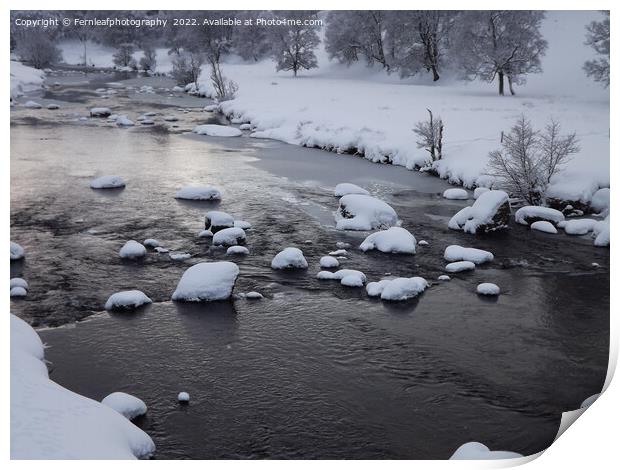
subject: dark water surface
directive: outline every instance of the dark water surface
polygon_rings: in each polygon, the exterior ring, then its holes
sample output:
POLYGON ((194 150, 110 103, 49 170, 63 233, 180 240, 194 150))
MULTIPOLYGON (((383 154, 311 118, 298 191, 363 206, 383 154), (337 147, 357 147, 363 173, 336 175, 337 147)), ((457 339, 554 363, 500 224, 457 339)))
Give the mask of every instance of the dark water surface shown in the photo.
POLYGON ((375 165, 361 159, 248 138, 221 139, 180 136, 146 129, 116 129, 101 125, 14 125, 11 130, 11 238, 26 248, 26 261, 11 264, 11 274, 24 276, 30 284, 29 297, 12 303, 12 311, 36 326, 66 326, 40 330, 54 381, 98 401, 112 391, 125 391, 144 399, 150 410, 138 423, 155 441, 159 458, 447 458, 460 444, 473 439, 492 447, 529 454, 542 450, 553 441, 563 411, 574 409, 587 397, 601 390, 606 373, 609 341, 609 250, 593 247, 589 239, 539 233, 518 226, 496 237, 475 237, 447 230, 447 221, 464 203, 440 199, 446 183, 395 167, 375 165), (355 248, 367 234, 336 232, 332 214, 337 205, 332 186, 345 180, 364 185, 395 207, 406 229, 430 243, 414 256, 362 253, 355 248), (416 301, 391 304, 367 298, 365 291, 315 279, 320 257, 335 249, 337 240, 353 244, 342 267, 362 270, 373 281, 386 274, 423 276, 434 284, 416 301), (195 305, 173 304, 169 299, 183 271, 196 262, 227 259, 237 262, 241 273, 234 292, 261 291, 267 298, 195 305), (253 223, 246 242, 251 255, 232 259, 199 237, 205 211, 216 208, 253 223), (496 261, 444 283, 434 281, 444 268, 443 249, 453 243, 492 250, 496 261), (122 262, 117 253, 126 240, 155 238, 168 248, 193 254, 182 263, 151 251, 143 262, 122 262), (132 315, 102 312, 106 298, 117 290, 142 289, 155 303, 132 315), (269 265, 274 253, 287 246, 301 247, 311 267, 303 273, 272 272, 269 265), (187 203, 173 199, 177 189, 189 184, 213 184, 223 189, 222 203, 187 203), (123 191, 91 191, 88 181, 102 174, 121 174, 129 183, 123 191), (497 282, 503 294, 493 302, 475 295, 477 283, 497 282), (181 390, 191 393, 191 404, 180 407, 175 396, 181 390))

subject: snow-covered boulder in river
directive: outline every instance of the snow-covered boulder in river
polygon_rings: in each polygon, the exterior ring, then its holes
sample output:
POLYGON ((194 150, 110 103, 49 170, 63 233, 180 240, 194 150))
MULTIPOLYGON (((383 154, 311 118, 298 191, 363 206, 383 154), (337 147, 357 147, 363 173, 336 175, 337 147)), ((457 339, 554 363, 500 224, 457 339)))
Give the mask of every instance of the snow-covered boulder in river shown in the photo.
POLYGON ((122 127, 129 127, 134 126, 134 122, 124 115, 120 115, 116 118, 115 122, 117 126, 122 127))
POLYGON ((25 288, 18 286, 10 288, 10 297, 23 297, 27 296, 27 291, 25 288))
POLYGON ((474 248, 468 248, 457 245, 449 245, 444 252, 444 259, 449 262, 464 261, 470 261, 476 264, 480 264, 493 261, 494 256, 491 252, 474 248))
POLYGON ((335 257, 331 256, 323 256, 322 258, 321 256, 319 263, 321 268, 326 269, 332 269, 338 267, 339 267, 339 262, 335 257))
POLYGON ((320 271, 317 275, 317 279, 322 280, 339 280, 342 285, 348 287, 362 287, 366 283, 367 279, 364 273, 361 272, 361 271, 349 269, 343 269, 337 271, 333 273, 328 271, 320 271))
POLYGON ((58 104, 54 103, 50 103, 45 107, 49 110, 57 110, 61 107, 58 104))
POLYGON ((25 252, 22 246, 16 243, 11 241, 10 244, 10 261, 19 260, 25 257, 25 252))
POLYGON ((249 251, 246 247, 242 246, 234 245, 236 246, 231 246, 227 249, 226 254, 229 255, 248 255, 249 251))
POLYGON ((195 127, 192 132, 200 135, 204 135, 216 137, 237 137, 242 135, 242 131, 234 127, 218 125, 214 124, 206 124, 204 125, 200 125, 195 127))
POLYGON ((598 221, 591 219, 574 219, 566 221, 563 227, 565 233, 571 235, 585 235, 593 230, 598 221))
POLYGON ((384 229, 398 225, 399 221, 396 213, 393 208, 383 201, 368 195, 351 194, 342 197, 339 202, 339 207, 335 214, 336 226, 337 230, 360 230, 362 231, 384 229))
POLYGON ((486 446, 478 442, 468 442, 459 447, 450 458, 450 460, 489 460, 510 459, 524 457, 520 454, 515 452, 505 451, 492 451, 486 446))
POLYGON ((464 200, 469 199, 469 195, 467 191, 465 189, 459 188, 452 188, 448 189, 443 192, 443 196, 445 199, 456 200, 464 200))
POLYGON ((29 288, 27 281, 22 278, 16 277, 10 279, 10 289, 12 289, 15 287, 20 287, 26 290, 30 289, 29 288))
POLYGON ((122 177, 114 175, 106 175, 97 178, 91 181, 89 186, 93 189, 108 189, 123 188, 126 184, 122 177))
POLYGON ((122 392, 113 392, 105 397, 101 402, 104 405, 109 407, 129 420, 131 420, 139 416, 146 414, 147 410, 146 404, 140 399, 132 395, 122 392))
POLYGON ((476 266, 473 262, 469 261, 459 261, 457 262, 450 263, 445 267, 445 271, 451 273, 455 273, 465 271, 474 270, 476 266))
POLYGON ((141 291, 137 290, 130 290, 126 291, 122 291, 115 293, 109 297, 105 305, 105 309, 109 311, 128 311, 136 309, 146 304, 152 303, 152 300, 141 291))
POLYGON ((597 222, 593 228, 593 236, 595 237, 594 244, 595 246, 604 247, 610 245, 610 216, 608 215, 604 220, 597 222))
POLYGON ((530 229, 546 233, 553 234, 557 234, 557 230, 555 226, 551 223, 547 221, 540 220, 535 222, 530 225, 530 229))
POLYGON ((428 283, 425 279, 418 277, 402 278, 384 279, 377 282, 371 282, 366 287, 367 294, 371 297, 381 297, 382 300, 393 301, 404 301, 416 297, 428 287, 428 283))
POLYGON ((119 257, 126 259, 135 259, 143 257, 147 254, 146 249, 143 245, 138 242, 134 240, 128 240, 119 251, 119 257))
POLYGON ((90 116, 93 117, 109 117, 112 113, 110 108, 104 107, 95 107, 90 109, 90 116))
POLYGON ((248 222, 243 220, 235 220, 234 223, 234 227, 236 227, 240 228, 244 230, 248 230, 251 229, 252 225, 248 222))
POLYGON ((37 334, 26 322, 11 314, 10 338, 10 367, 11 459, 122 459, 145 458, 155 452, 155 445, 147 434, 115 411, 100 403, 67 390, 49 379, 42 342, 37 334))
POLYGON ((401 227, 390 227, 389 229, 373 233, 366 238, 359 247, 363 252, 375 249, 387 253, 396 253, 415 254, 416 250, 416 239, 409 231, 401 227))
POLYGON ((565 220, 565 217, 562 212, 548 207, 538 206, 525 206, 518 209, 515 214, 515 221, 520 224, 525 225, 530 225, 534 222, 541 220, 548 221, 556 225, 560 222, 565 220))
POLYGON ((496 190, 490 190, 480 195, 473 205, 463 208, 452 217, 448 224, 449 228, 456 230, 463 230, 464 232, 473 234, 490 232, 508 227, 510 213, 510 206, 507 192, 496 190))
POLYGON ((42 107, 42 105, 37 102, 33 101, 27 101, 23 106, 27 108, 34 109, 41 109, 42 107))
POLYGON ((175 198, 179 199, 192 200, 221 200, 221 194, 218 188, 211 186, 188 186, 183 188, 176 193, 175 198))
POLYGON ((148 238, 143 241, 143 244, 145 247, 152 248, 160 247, 160 244, 158 240, 152 238, 148 238))
POLYGON ((592 209, 600 213, 604 214, 609 211, 610 205, 610 188, 602 188, 595 192, 592 198, 590 205, 592 209))
POLYGON ((308 264, 301 250, 294 247, 288 247, 281 251, 272 259, 271 266, 274 269, 307 269, 308 264))
POLYGON ((214 234, 220 230, 228 228, 234 227, 234 218, 230 215, 224 212, 218 211, 208 211, 205 216, 205 228, 209 230, 214 234))
POLYGON ((369 195, 369 192, 365 189, 361 187, 351 183, 339 183, 335 188, 334 192, 334 196, 340 197, 351 194, 369 195))
POLYGON ((199 302, 225 300, 230 298, 237 278, 239 273, 239 269, 235 263, 224 261, 219 262, 205 262, 197 264, 187 269, 182 276, 175 291, 172 296, 172 300, 181 301, 199 302))
POLYGON ((214 233, 212 241, 213 245, 218 246, 230 246, 239 245, 245 243, 246 237, 245 231, 243 229, 236 227, 230 227, 218 231, 214 233))
POLYGON ((489 191, 490 189, 486 187, 476 187, 474 191, 474 199, 478 199, 482 194, 489 191))
POLYGON ((478 294, 482 295, 493 296, 498 296, 500 293, 500 287, 493 283, 479 283, 476 290, 478 294))

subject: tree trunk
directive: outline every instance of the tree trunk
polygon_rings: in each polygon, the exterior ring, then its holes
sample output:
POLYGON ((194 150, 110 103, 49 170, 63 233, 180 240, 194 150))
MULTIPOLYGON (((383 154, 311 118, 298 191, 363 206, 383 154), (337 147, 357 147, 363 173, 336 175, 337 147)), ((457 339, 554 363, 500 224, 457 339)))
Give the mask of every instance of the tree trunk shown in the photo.
POLYGON ((503 96, 504 94, 504 73, 502 72, 498 72, 499 90, 499 95, 503 96))
POLYGON ((513 81, 511 75, 508 75, 509 90, 511 94, 511 95, 515 95, 515 93, 513 89, 513 81))
POLYGON ((433 76, 433 80, 434 82, 439 80, 440 77, 437 70, 437 67, 433 64, 431 67, 432 72, 433 76))

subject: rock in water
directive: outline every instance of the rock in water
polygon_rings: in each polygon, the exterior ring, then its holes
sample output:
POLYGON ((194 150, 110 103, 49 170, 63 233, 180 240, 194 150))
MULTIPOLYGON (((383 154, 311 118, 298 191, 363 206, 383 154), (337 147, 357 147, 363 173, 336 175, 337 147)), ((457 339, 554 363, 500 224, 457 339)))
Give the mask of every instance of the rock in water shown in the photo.
POLYGON ((363 231, 385 229, 399 224, 398 217, 393 208, 383 201, 368 195, 351 194, 342 197, 339 202, 339 207, 335 214, 336 226, 337 230, 361 230, 363 231))
POLYGON ((182 276, 175 291, 172 296, 172 300, 198 302, 225 300, 230 298, 239 272, 237 265, 231 262, 223 261, 219 262, 199 263, 187 269, 182 276))
POLYGON ((510 216, 510 207, 508 194, 503 191, 495 190, 491 190, 481 194, 472 206, 465 207, 455 214, 448 223, 449 228, 456 230, 461 230, 467 233, 475 234, 491 232, 497 230, 507 228, 510 216))
POLYGON ((230 228, 234 227, 234 218, 230 215, 224 212, 218 211, 209 211, 205 216, 205 229, 209 230, 214 234, 218 231, 223 229, 230 228))
POLYGON ((373 233, 366 238, 360 246, 361 251, 366 251, 375 249, 387 253, 396 253, 415 254, 416 250, 416 238, 408 231, 401 227, 390 227, 389 229, 373 233))
POLYGON ((304 256, 303 253, 299 248, 289 247, 280 252, 272 259, 271 266, 274 269, 305 269, 309 266, 304 256))
POLYGON ((122 392, 113 392, 104 398, 101 403, 113 409, 130 420, 142 415, 146 414, 147 410, 146 404, 138 398, 132 395, 122 392))
POLYGON ((142 292, 138 290, 130 290, 118 292, 110 296, 105 305, 105 309, 111 311, 127 311, 136 309, 143 305, 152 303, 152 300, 142 292))

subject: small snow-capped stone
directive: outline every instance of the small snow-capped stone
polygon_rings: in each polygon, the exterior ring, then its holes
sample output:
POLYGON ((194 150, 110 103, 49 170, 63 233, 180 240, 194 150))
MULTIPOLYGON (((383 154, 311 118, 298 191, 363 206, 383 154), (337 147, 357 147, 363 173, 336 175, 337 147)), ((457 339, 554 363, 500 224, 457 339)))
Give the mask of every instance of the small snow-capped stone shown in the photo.
POLYGON ((24 258, 25 254, 25 252, 22 246, 16 243, 11 241, 10 244, 10 259, 11 261, 18 260, 24 258))
POLYGON ((104 189, 123 188, 126 184, 122 177, 114 175, 105 175, 95 179, 90 182, 90 187, 93 189, 104 189))
POLYGON ((319 263, 321 268, 332 269, 330 268, 335 268, 339 266, 339 262, 335 257, 331 256, 324 256, 320 258, 320 262, 319 263))
POLYGON ((113 409, 126 418, 131 420, 139 416, 144 415, 147 411, 147 406, 142 400, 132 395, 122 392, 113 392, 104 398, 101 403, 113 409))
POLYGON ((443 197, 447 199, 456 200, 464 200, 469 199, 469 195, 467 191, 465 189, 459 188, 452 188, 445 190, 443 193, 443 197))
POLYGON ((129 127, 134 126, 134 122, 124 115, 119 115, 116 120, 115 122, 117 126, 122 127, 129 127))
POLYGON ((340 198, 338 210, 335 212, 336 228, 339 230, 358 230, 363 231, 385 229, 399 224, 398 216, 392 207, 383 201, 368 195, 354 194, 349 194, 340 198))
POLYGON ((153 125, 155 124, 154 120, 153 120, 149 118, 144 118, 140 121, 141 125, 153 125))
POLYGON ((170 252, 169 255, 170 259, 174 260, 175 261, 183 261, 188 259, 192 256, 190 253, 184 252, 170 252))
POLYGON ((563 228, 566 234, 573 235, 584 235, 594 230, 595 225, 600 221, 590 219, 574 219, 566 222, 563 228))
POLYGON ((340 249, 330 252, 329 253, 330 256, 343 256, 347 254, 347 250, 343 249, 340 249))
POLYGON ((177 122, 179 119, 175 116, 171 115, 167 115, 163 117, 163 120, 167 122, 177 122))
POLYGON ((480 195, 481 195, 484 193, 489 191, 491 189, 484 187, 476 187, 474 191, 474 199, 478 199, 480 195))
POLYGON ((348 287, 362 287, 366 283, 367 279, 364 273, 361 272, 361 271, 349 269, 342 269, 335 272, 324 271, 320 271, 317 275, 317 279, 322 280, 340 280, 341 284, 348 287))
POLYGON ((596 268, 600 267, 600 264, 595 262, 592 262, 591 265, 592 267, 596 268))
POLYGON ((213 245, 220 246, 231 246, 238 245, 244 243, 246 239, 246 235, 244 230, 240 228, 236 227, 230 227, 218 231, 214 233, 212 241, 213 245))
POLYGON ((300 249, 293 247, 288 247, 281 251, 272 259, 271 266, 274 269, 305 269, 309 266, 304 256, 303 253, 300 249))
POLYGON ((205 216, 205 228, 210 229, 213 234, 222 229, 234 227, 234 218, 230 214, 220 211, 208 211, 205 216))
POLYGON ((162 254, 163 253, 168 253, 169 251, 169 249, 162 247, 159 246, 154 248, 154 250, 158 253, 162 254))
POLYGON ((146 249, 143 245, 138 242, 134 240, 128 240, 124 245, 119 251, 119 255, 121 258, 132 259, 144 257, 147 254, 146 249))
POLYGON ((209 230, 203 230, 199 232, 198 237, 204 238, 208 238, 213 236, 213 233, 209 230))
POLYGON ((211 186, 189 186, 181 188, 176 194, 175 198, 179 199, 192 200, 221 200, 221 193, 219 189, 215 187, 211 186))
POLYGON ((365 189, 361 187, 351 183, 339 183, 335 188, 334 192, 334 196, 340 197, 351 194, 369 195, 369 192, 365 189))
POLYGON ((470 261, 476 264, 480 264, 493 261, 494 257, 492 253, 484 250, 473 248, 467 248, 457 245, 449 245, 444 252, 444 259, 449 262, 464 261, 470 261))
POLYGON ((37 102, 33 101, 27 101, 23 106, 27 108, 36 109, 41 109, 42 107, 42 105, 37 102))
POLYGON ((198 301, 208 301, 225 300, 230 298, 239 272, 239 269, 236 264, 226 261, 206 263, 208 262, 199 263, 187 269, 182 276, 175 291, 172 296, 172 300, 197 302, 198 301))
POLYGON ((404 301, 416 297, 428 287, 428 282, 424 279, 420 277, 416 277, 402 278, 384 279, 377 282, 371 282, 366 287, 367 294, 372 297, 380 296, 382 300, 395 301, 404 301))
POLYGON ((486 446, 478 442, 467 442, 459 447, 450 458, 450 460, 487 460, 510 459, 524 457, 520 454, 515 452, 505 451, 492 451, 486 446))
POLYGON ((440 275, 438 278, 438 280, 443 281, 447 281, 451 280, 450 276, 446 275, 440 275))
POLYGON ((478 294, 483 295, 496 296, 500 294, 500 288, 496 284, 490 283, 482 283, 478 285, 476 290, 478 294))
POLYGON ((551 223, 547 221, 541 220, 534 222, 530 225, 530 229, 546 233, 553 234, 557 234, 557 230, 555 226, 551 223))
POLYGON ((152 303, 152 300, 141 291, 137 290, 129 290, 115 293, 109 297, 105 305, 105 310, 133 310, 138 308, 143 305, 152 303))
POLYGON ((348 248, 351 246, 350 243, 339 241, 337 242, 336 243, 336 247, 340 249, 343 249, 348 248))
POLYGON ((27 291, 24 287, 17 286, 10 289, 10 297, 24 297, 27 295, 27 291))
POLYGON ((248 123, 244 123, 239 126, 239 129, 243 131, 246 130, 250 130, 252 129, 252 125, 248 123))
POLYGON ((264 296, 258 292, 254 291, 252 291, 245 294, 245 298, 251 300, 259 300, 264 298, 264 296))
POLYGON ((55 103, 49 103, 46 108, 49 110, 57 110, 61 107, 57 104, 55 103))
POLYGON ((234 227, 237 227, 242 229, 245 230, 251 229, 251 225, 249 222, 242 220, 235 220, 234 223, 234 227))
POLYGON ((518 209, 515 214, 515 221, 520 224, 525 225, 529 225, 536 221, 545 220, 555 224, 566 219, 562 212, 548 207, 538 206, 525 206, 518 209))
POLYGON ((249 255, 249 251, 246 247, 242 246, 236 245, 235 246, 231 246, 227 249, 226 254, 229 255, 249 255))
POLYGON ((454 273, 463 271, 474 270, 476 266, 473 262, 469 261, 460 261, 458 262, 449 263, 445 268, 445 272, 446 271, 450 273, 454 273))
POLYGON ((420 246, 427 246, 430 244, 425 240, 421 240, 416 243, 420 246))
POLYGON ((238 129, 234 127, 218 125, 214 124, 207 124, 201 125, 195 127, 192 132, 200 135, 204 135, 218 137, 237 137, 242 135, 242 132, 238 129))
POLYGON ((190 397, 189 393, 185 392, 180 392, 177 397, 177 400, 182 403, 187 403, 190 401, 190 397))
POLYGON ((18 277, 16 277, 10 279, 10 287, 11 289, 15 287, 21 287, 26 290, 30 289, 29 288, 27 281, 22 278, 18 277))
POLYGON ((160 244, 158 240, 150 238, 143 240, 143 245, 146 247, 151 248, 155 248, 160 246, 160 244))
POLYGON ((416 239, 409 231, 401 227, 390 227, 389 229, 376 232, 368 236, 359 247, 363 252, 375 249, 382 252, 389 253, 396 253, 415 254, 416 250, 416 239))

